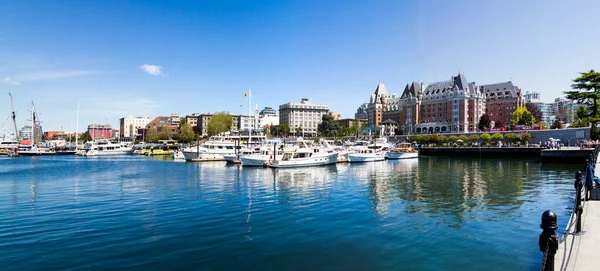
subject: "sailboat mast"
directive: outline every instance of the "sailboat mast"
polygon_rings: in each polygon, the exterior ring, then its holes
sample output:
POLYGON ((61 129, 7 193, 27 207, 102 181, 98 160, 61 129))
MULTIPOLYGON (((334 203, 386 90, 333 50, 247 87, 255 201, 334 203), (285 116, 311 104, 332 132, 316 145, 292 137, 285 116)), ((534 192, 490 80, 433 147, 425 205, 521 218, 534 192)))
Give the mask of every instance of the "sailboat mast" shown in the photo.
POLYGON ((79 115, 79 100, 78 102, 77 111, 76 128, 76 136, 75 147, 77 150, 78 142, 78 131, 79 115))
MULTIPOLYGON (((252 118, 251 112, 252 108, 251 99, 251 89, 250 87, 248 94, 249 92, 248 98, 249 96, 249 102, 248 114, 249 112, 248 119, 248 123, 250 123, 250 122, 252 118)), ((252 135, 252 128, 249 124, 249 129, 248 128, 249 134, 248 143, 248 147, 250 146, 252 135)), ((241 137, 240 138, 241 140, 241 137)))
POLYGON ((17 127, 16 120, 16 113, 15 113, 13 97, 11 93, 9 93, 10 98, 11 96, 12 113, 13 125, 14 123, 15 136, 17 143, 19 143, 19 139, 17 127))
POLYGON ((38 143, 37 141, 36 124, 35 111, 35 107, 33 101, 32 102, 32 111, 31 109, 32 115, 32 146, 33 146, 37 147, 38 143))

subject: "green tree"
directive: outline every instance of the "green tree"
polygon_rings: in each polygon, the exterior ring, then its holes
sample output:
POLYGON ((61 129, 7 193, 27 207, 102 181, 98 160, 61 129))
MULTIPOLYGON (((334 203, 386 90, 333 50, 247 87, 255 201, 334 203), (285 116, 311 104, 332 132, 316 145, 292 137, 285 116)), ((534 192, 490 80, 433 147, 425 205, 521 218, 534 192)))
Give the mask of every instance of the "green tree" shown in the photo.
POLYGON ((522 134, 521 133, 520 138, 522 142, 526 142, 530 140, 531 139, 531 135, 527 132, 526 132, 522 134))
POLYGON ((519 106, 513 113, 511 119, 511 124, 516 125, 526 125, 531 126, 534 122, 535 124, 535 119, 531 113, 529 112, 525 106, 519 106))
POLYGON ((480 137, 480 138, 484 143, 484 144, 488 145, 486 144, 491 140, 491 136, 487 133, 483 133, 480 137))
POLYGON ((145 141, 151 143, 153 143, 158 142, 159 138, 158 131, 156 128, 147 128, 145 132, 145 141))
POLYGON ((412 142, 423 143, 423 139, 421 135, 414 135, 412 136, 411 136, 409 140, 412 142))
POLYGON ((288 124, 286 123, 281 123, 278 128, 278 132, 280 136, 285 136, 289 135, 290 131, 290 128, 288 124))
POLYGON ((158 139, 161 140, 166 140, 171 139, 172 134, 171 127, 167 126, 164 126, 160 128, 158 134, 158 139))
POLYGON ((317 130, 319 135, 327 137, 332 137, 338 134, 338 130, 340 129, 340 126, 338 122, 334 120, 333 116, 329 114, 325 114, 322 116, 322 120, 320 124, 318 125, 317 130))
POLYGON ((480 118, 478 124, 478 129, 482 131, 485 129, 483 128, 490 128, 491 124, 491 120, 490 116, 486 113, 484 113, 480 118))
POLYGON ((504 138, 504 136, 500 133, 496 133, 494 134, 493 134, 491 138, 494 142, 498 142, 503 140, 504 138))
POLYGON ((226 112, 221 112, 213 114, 207 126, 207 132, 209 136, 212 136, 217 135, 224 132, 230 131, 232 127, 233 123, 233 116, 230 114, 226 112))
POLYGON ((448 142, 448 137, 444 136, 445 135, 441 135, 437 137, 437 142, 440 143, 438 144, 445 145, 443 144, 448 142))
POLYGON ((471 134, 473 135, 469 136, 469 141, 473 142, 474 143, 479 141, 480 139, 480 137, 476 134, 471 134))
POLYGON ((181 122, 183 123, 181 124, 178 132, 178 137, 180 141, 186 143, 194 140, 195 134, 190 124, 185 122, 181 122))
POLYGON ((422 144, 429 144, 431 141, 431 135, 427 134, 425 136, 424 134, 421 138, 422 142, 422 144))
POLYGON ((90 135, 89 131, 87 131, 83 133, 79 136, 79 141, 84 142, 92 141, 91 135, 90 135))
POLYGON ((353 132, 352 132, 351 128, 347 127, 340 127, 339 132, 338 130, 338 135, 336 135, 340 137, 347 136, 351 136, 353 132))
POLYGON ((351 129, 351 135, 355 135, 358 136, 360 132, 361 126, 360 128, 360 123, 358 119, 355 119, 351 121, 350 131, 351 129))
POLYGON ((600 97, 600 73, 593 70, 588 71, 590 72, 582 72, 580 77, 575 78, 571 87, 575 91, 566 91, 564 92, 567 96, 568 99, 576 101, 584 106, 590 108, 591 114, 588 116, 593 119, 592 122, 596 122, 598 115, 598 100, 600 97))
POLYGON ((531 113, 534 119, 538 120, 542 120, 543 114, 543 112, 539 110, 538 106, 536 104, 529 102, 525 104, 526 109, 531 113))
POLYGON ((453 143, 457 141, 458 139, 458 137, 454 135, 450 136, 449 136, 448 140, 453 143))
POLYGON ((600 139, 600 132, 599 132, 596 124, 592 124, 592 126, 590 132, 590 139, 592 140, 596 140, 600 139))
POLYGON ((505 136, 506 140, 512 143, 516 143, 519 139, 519 136, 518 135, 514 133, 510 133, 505 136))
POLYGON ((468 141, 468 137, 465 135, 460 135, 458 138, 458 140, 462 140, 462 144, 460 145, 463 145, 468 141))

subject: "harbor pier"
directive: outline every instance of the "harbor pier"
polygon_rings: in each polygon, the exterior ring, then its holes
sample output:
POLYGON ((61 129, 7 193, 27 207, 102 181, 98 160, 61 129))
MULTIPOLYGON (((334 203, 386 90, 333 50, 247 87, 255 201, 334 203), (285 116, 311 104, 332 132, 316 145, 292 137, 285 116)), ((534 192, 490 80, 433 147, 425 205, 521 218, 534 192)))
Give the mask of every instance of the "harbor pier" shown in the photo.
MULTIPOLYGON (((557 228, 556 220, 556 216, 553 217, 554 222, 548 222, 548 214, 553 212, 547 211, 543 214, 541 228, 545 230, 540 236, 540 250, 544 253, 544 257, 541 270, 559 270, 563 271, 570 270, 597 270, 600 266, 600 257, 598 257, 598 249, 600 246, 600 187, 593 183, 587 177, 591 172, 586 163, 586 169, 584 173, 577 172, 574 185, 576 190, 575 201, 573 211, 562 237, 558 240, 556 233, 557 228), (553 248, 554 241, 558 243, 555 251, 555 255, 547 255, 553 253, 553 248)), ((600 161, 597 161, 598 151, 596 149, 590 163, 596 173, 600 169, 600 161)))

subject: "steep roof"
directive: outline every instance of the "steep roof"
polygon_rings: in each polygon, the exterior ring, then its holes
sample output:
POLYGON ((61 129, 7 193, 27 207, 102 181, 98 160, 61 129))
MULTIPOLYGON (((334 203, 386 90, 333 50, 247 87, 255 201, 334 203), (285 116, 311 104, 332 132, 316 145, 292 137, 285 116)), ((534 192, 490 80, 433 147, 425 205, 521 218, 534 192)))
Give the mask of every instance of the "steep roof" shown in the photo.
POLYGON ((520 88, 516 86, 510 81, 506 82, 503 82, 491 84, 483 85, 480 86, 481 88, 488 98, 491 97, 516 97, 521 95, 520 88))
POLYGON ((384 83, 380 82, 382 83, 379 83, 376 89, 374 94, 377 96, 389 96, 387 89, 384 83))
POLYGON ((400 98, 415 97, 422 91, 421 89, 421 85, 417 82, 413 81, 410 85, 408 83, 405 87, 403 92, 400 98))

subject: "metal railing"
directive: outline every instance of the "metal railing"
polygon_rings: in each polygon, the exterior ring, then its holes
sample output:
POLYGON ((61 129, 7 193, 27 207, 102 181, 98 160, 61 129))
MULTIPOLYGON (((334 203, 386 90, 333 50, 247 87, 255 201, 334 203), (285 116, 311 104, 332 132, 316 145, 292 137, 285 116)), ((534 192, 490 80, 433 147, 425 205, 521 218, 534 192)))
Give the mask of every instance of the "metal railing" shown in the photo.
MULTIPOLYGON (((584 172, 577 171, 575 175, 574 188, 576 189, 574 207, 567 226, 560 241, 556 232, 558 228, 557 215, 549 209, 542 214, 540 227, 543 230, 539 237, 539 247, 541 252, 543 252, 543 258, 541 268, 542 271, 553 271, 555 266, 554 262, 556 253, 560 243, 565 247, 569 246, 567 237, 570 235, 577 235, 582 233, 582 216, 586 203, 590 198, 590 193, 594 176, 594 170, 597 160, 600 147, 597 145, 589 160, 586 160, 584 172)), ((561 270, 568 264, 569 258, 564 256, 561 265, 561 270)))

